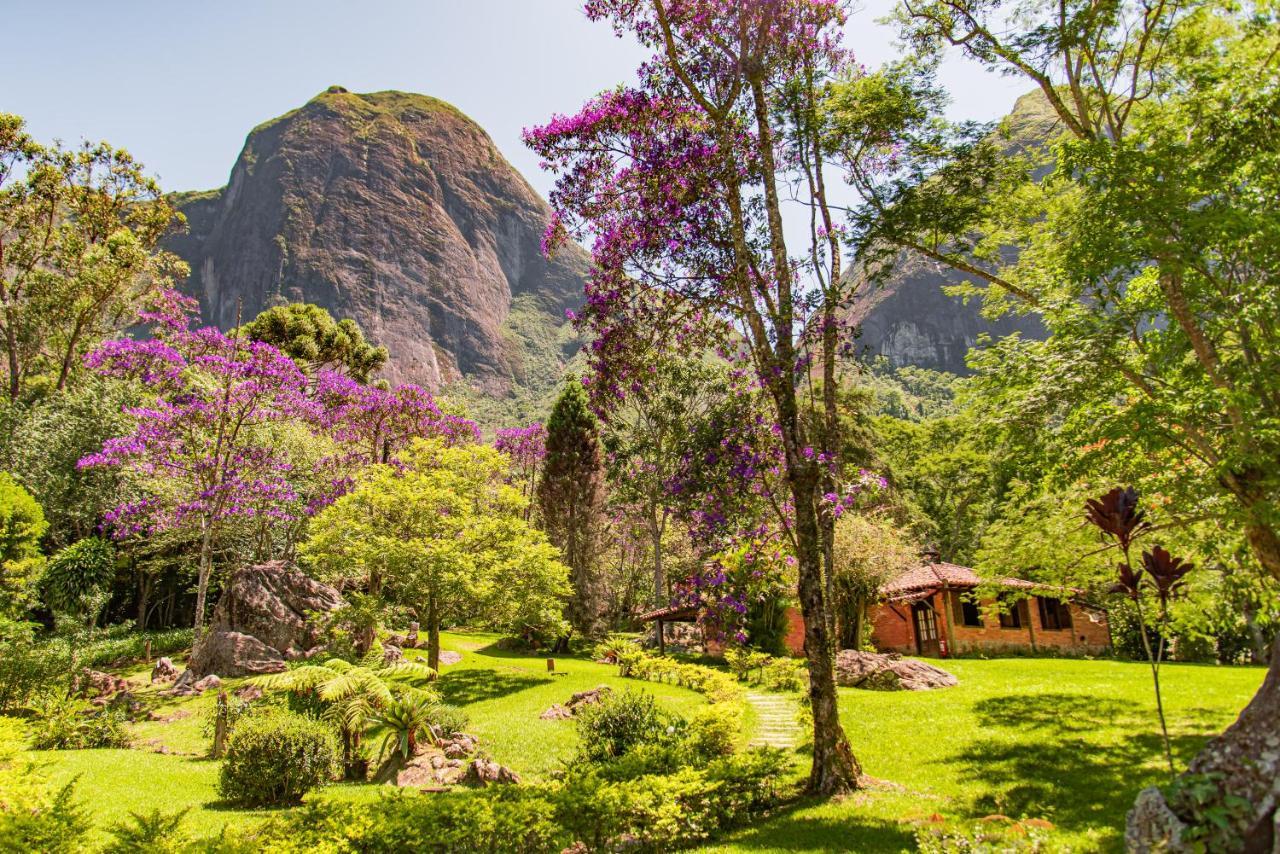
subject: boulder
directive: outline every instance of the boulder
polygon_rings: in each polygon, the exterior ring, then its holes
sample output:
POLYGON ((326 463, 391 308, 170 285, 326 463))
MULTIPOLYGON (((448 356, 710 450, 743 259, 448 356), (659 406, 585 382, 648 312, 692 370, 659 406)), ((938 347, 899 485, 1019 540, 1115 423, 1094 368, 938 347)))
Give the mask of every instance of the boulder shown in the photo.
POLYGON ((82 696, 93 698, 104 697, 109 697, 121 691, 128 691, 131 687, 128 680, 100 671, 84 668, 75 681, 76 692, 82 696))
POLYGON ((896 654, 885 654, 865 652, 856 650, 844 650, 838 653, 835 664, 836 678, 839 685, 870 690, 925 690, 958 685, 958 681, 954 675, 925 662, 903 658, 896 654))
POLYGON ((200 676, 216 672, 235 675, 277 673, 287 669, 285 659, 279 650, 269 646, 257 638, 237 631, 214 631, 204 637, 191 658, 187 671, 200 676))
POLYGON ((166 657, 160 657, 154 666, 151 675, 151 683, 174 681, 178 675, 178 670, 170 658, 166 657))
POLYGON ((403 652, 401 648, 392 644, 384 644, 383 661, 384 666, 402 662, 405 660, 403 652))
POLYGON ((558 703, 553 705, 540 715, 540 719, 547 720, 561 720, 568 719, 573 717, 573 712, 558 703))
POLYGON ((315 648, 321 640, 317 626, 310 619, 311 614, 333 612, 344 604, 339 592, 278 561, 238 569, 230 578, 214 611, 208 632, 193 651, 188 667, 199 677, 216 672, 226 677, 284 671, 286 656, 315 648))
POLYGON ((442 650, 439 654, 439 662, 440 666, 449 666, 459 663, 462 659, 461 653, 446 650, 442 650))
POLYGON ((246 703, 250 703, 260 699, 263 695, 263 690, 260 686, 253 684, 244 684, 237 688, 232 692, 234 697, 246 703))
POLYGON ((462 781, 468 784, 482 787, 495 784, 520 784, 520 776, 511 769, 486 759, 476 758, 467 768, 462 781))
POLYGON ((220 688, 222 684, 220 677, 214 674, 210 674, 196 681, 193 686, 197 693, 202 693, 207 690, 220 688))
POLYGON ((576 714, 577 710, 583 706, 600 704, 606 696, 610 694, 612 689, 606 685, 600 685, 595 688, 573 694, 567 704, 567 709, 576 714))
POLYGON ((1126 851, 1136 854, 1153 854, 1160 851, 1169 854, 1182 854, 1195 849, 1180 840, 1186 825, 1170 808, 1159 788, 1150 786, 1140 792, 1131 811, 1127 815, 1125 842, 1126 851))
POLYGON ((456 733, 449 738, 441 742, 439 746, 446 759, 462 759, 475 753, 478 747, 478 741, 475 737, 461 733, 456 733))

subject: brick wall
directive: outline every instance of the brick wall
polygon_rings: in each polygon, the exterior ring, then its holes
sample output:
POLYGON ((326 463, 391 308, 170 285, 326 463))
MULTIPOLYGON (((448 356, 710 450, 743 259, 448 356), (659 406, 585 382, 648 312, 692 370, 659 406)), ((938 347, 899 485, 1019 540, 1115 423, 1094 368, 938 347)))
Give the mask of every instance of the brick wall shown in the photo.
MULTIPOLYGON (((1070 629, 1045 629, 1036 599, 1032 598, 1019 603, 1023 624, 1018 628, 1001 628, 994 600, 980 603, 983 625, 978 627, 964 625, 956 590, 945 594, 940 590, 927 600, 937 612, 940 637, 946 640, 948 648, 960 653, 980 651, 996 654, 1003 652, 1030 652, 1034 648, 1043 649, 1051 648, 1083 654, 1101 654, 1111 643, 1105 614, 1088 612, 1075 603, 1068 604, 1071 621, 1070 629), (950 600, 949 608, 944 600, 950 600)), ((917 654, 910 605, 900 603, 895 605, 883 604, 872 609, 873 643, 879 650, 917 654)))
POLYGON ((783 641, 784 649, 793 656, 804 656, 805 624, 801 611, 798 607, 792 606, 786 609, 784 613, 785 627, 783 641))

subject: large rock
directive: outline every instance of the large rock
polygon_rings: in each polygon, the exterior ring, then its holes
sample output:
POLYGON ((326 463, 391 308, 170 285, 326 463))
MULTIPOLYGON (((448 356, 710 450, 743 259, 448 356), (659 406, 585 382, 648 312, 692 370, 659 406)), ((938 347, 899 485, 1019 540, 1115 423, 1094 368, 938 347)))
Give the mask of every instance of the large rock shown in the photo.
POLYGON ((277 302, 311 302, 358 323, 370 338, 391 352, 384 374, 391 381, 411 381, 433 390, 458 380, 489 395, 550 394, 578 343, 564 312, 580 305, 588 266, 586 253, 572 244, 549 260, 540 253, 540 242, 550 218, 550 208, 503 156, 483 129, 453 106, 428 96, 402 92, 353 93, 335 85, 292 112, 259 125, 250 132, 225 189, 172 197, 188 220, 189 232, 171 237, 166 244, 192 267, 186 290, 199 298, 205 319, 225 329, 277 302))
POLYGON ((955 676, 939 668, 921 661, 903 658, 896 654, 883 654, 844 649, 837 655, 835 668, 838 685, 872 690, 925 690, 958 685, 958 681, 955 676))
POLYGON ((344 604, 336 590, 290 568, 281 561, 238 569, 230 578, 216 607, 207 633, 193 651, 187 668, 198 677, 216 673, 223 677, 279 672, 285 669, 285 661, 317 646, 320 640, 317 628, 309 619, 310 615, 336 610, 344 604))

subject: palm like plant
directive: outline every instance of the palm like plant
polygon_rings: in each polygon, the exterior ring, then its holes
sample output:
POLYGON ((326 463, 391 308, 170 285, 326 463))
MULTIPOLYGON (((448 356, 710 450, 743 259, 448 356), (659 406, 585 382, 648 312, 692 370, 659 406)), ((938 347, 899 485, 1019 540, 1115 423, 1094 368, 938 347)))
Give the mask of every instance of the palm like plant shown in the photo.
POLYGON ((424 696, 404 696, 397 699, 374 715, 370 722, 372 726, 371 733, 385 735, 382 746, 383 753, 393 743, 403 759, 408 759, 417 754, 419 738, 424 738, 432 743, 438 743, 440 734, 432 724, 436 704, 424 696))
POLYGON ((409 661, 383 663, 380 650, 374 649, 358 665, 336 657, 319 664, 307 664, 285 672, 257 677, 253 681, 265 688, 286 691, 299 696, 312 696, 326 705, 321 718, 336 728, 342 738, 344 767, 348 777, 361 776, 363 769, 357 758, 363 735, 371 720, 403 700, 415 700, 429 705, 439 697, 427 684, 437 676, 431 667, 409 661))

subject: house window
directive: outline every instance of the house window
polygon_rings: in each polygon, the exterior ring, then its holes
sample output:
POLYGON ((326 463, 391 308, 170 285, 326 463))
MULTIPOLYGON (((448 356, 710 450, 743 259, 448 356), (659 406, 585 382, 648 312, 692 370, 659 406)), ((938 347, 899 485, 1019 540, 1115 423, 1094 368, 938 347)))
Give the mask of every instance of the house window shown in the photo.
POLYGON ((1069 630, 1073 627, 1068 604, 1061 599, 1038 597, 1038 602, 1041 625, 1046 630, 1069 630))
POLYGON ((961 595, 954 595, 956 622, 965 627, 982 628, 984 624, 982 619, 980 607, 977 602, 961 595))
POLYGON ((1020 600, 1011 602, 1001 596, 999 618, 1001 628, 1008 629, 1018 629, 1022 627, 1023 623, 1021 617, 1022 603, 1020 600))

